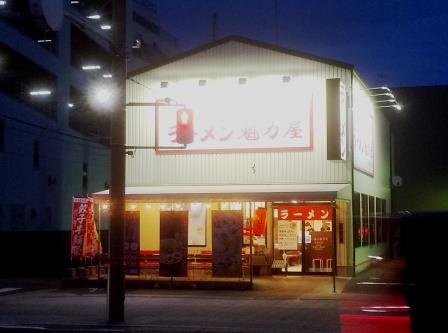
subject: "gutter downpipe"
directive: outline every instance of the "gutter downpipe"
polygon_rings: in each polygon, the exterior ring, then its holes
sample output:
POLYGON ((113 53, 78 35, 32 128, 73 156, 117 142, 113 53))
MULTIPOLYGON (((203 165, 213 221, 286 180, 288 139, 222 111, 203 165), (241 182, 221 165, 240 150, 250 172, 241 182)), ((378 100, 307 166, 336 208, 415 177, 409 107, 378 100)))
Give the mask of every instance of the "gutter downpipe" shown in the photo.
POLYGON ((356 258, 355 249, 355 232, 353 224, 354 218, 353 200, 354 194, 354 136, 353 113, 353 103, 354 85, 353 87, 354 79, 354 70, 352 67, 351 74, 351 85, 350 108, 350 137, 351 143, 350 141, 351 153, 351 220, 352 242, 352 263, 353 267, 352 274, 353 278, 356 274, 356 267, 355 256, 356 258))

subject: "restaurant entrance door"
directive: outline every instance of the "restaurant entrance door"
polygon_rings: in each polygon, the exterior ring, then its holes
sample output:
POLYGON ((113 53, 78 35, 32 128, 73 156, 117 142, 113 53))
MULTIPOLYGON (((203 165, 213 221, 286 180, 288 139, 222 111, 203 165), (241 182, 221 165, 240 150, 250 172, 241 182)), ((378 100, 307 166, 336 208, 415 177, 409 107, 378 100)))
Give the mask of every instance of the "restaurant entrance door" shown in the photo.
MULTIPOLYGON (((279 206, 274 208, 273 216, 274 252, 274 261, 278 267, 281 267, 281 272, 286 273, 331 273, 333 265, 333 244, 332 207, 329 205, 310 206, 312 205, 297 205, 295 206, 279 206)), ((274 267, 274 273, 280 273, 278 268, 274 267)))

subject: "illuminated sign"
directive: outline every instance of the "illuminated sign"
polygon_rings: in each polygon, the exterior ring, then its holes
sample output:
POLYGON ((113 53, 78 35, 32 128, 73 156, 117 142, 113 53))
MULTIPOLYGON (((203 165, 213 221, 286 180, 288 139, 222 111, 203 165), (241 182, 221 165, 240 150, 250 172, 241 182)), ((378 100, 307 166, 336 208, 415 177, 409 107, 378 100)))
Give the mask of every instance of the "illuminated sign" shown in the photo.
POLYGON ((374 113, 373 104, 365 93, 359 89, 354 91, 353 119, 354 133, 353 133, 354 165, 355 168, 369 175, 373 176, 374 172, 374 113))
POLYGON ((332 207, 328 205, 312 206, 306 206, 308 205, 300 206, 283 206, 279 207, 278 212, 278 219, 281 220, 332 220, 333 216, 332 211, 332 207))
POLYGON ((346 129, 347 125, 346 116, 346 89, 344 84, 341 80, 340 83, 340 91, 339 89, 340 96, 339 100, 340 106, 339 108, 340 112, 339 114, 340 118, 340 123, 339 121, 340 129, 340 156, 342 160, 346 160, 347 150, 346 152, 347 142, 347 133, 346 129))
MULTIPOLYGON (((254 98, 253 94, 246 94, 243 87, 238 95, 222 92, 217 99, 205 98, 197 102, 185 100, 179 101, 194 113, 194 140, 181 152, 231 152, 240 150, 259 151, 282 151, 290 150, 303 151, 312 149, 312 130, 313 98, 311 93, 284 93, 280 99, 278 93, 274 98, 273 94, 267 95, 260 94, 254 98)), ((162 106, 164 107, 156 107, 156 144, 158 152, 179 152, 178 150, 168 149, 162 147, 176 145, 176 112, 178 107, 162 106)))
POLYGON ((336 78, 337 79, 326 79, 326 93, 327 115, 327 160, 346 160, 347 133, 346 128, 347 124, 346 119, 346 89, 344 84, 340 79, 336 78))

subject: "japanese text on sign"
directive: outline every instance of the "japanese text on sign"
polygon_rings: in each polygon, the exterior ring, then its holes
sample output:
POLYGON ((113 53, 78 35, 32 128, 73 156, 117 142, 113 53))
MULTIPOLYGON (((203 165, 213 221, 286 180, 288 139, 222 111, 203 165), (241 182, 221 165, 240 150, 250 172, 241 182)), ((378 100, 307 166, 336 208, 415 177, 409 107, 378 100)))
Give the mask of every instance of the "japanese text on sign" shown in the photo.
POLYGON ((319 206, 282 206, 278 208, 278 216, 279 220, 332 220, 333 216, 332 211, 332 207, 329 205, 323 205, 319 206))

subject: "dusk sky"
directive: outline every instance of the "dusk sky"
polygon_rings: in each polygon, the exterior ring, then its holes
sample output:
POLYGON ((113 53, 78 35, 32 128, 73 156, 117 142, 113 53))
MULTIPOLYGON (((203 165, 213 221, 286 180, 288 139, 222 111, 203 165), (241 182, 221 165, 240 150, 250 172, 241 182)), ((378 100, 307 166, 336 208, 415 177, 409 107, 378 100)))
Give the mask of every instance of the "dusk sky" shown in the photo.
MULTIPOLYGON (((278 0, 278 45, 353 64, 362 77, 370 86, 387 85, 392 87, 401 86, 441 85, 448 84, 448 1, 444 0, 278 0)), ((239 35, 269 43, 276 44, 275 35, 274 0, 157 0, 162 27, 178 38, 183 50, 191 49, 211 40, 212 32, 212 17, 214 12, 218 14, 217 33, 218 38, 230 35, 239 35)))

